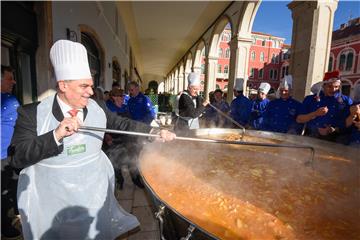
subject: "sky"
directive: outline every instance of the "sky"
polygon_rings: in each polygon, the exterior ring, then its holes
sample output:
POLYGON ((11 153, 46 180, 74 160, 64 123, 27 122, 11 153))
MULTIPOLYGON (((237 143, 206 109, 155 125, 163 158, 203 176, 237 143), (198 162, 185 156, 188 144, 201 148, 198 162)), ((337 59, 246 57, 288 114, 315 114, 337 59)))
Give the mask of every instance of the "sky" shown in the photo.
MULTIPOLYGON (((285 44, 291 44, 292 26, 292 21, 291 12, 286 5, 292 1, 279 1, 263 0, 261 3, 254 21, 253 27, 252 31, 259 32, 267 33, 276 36, 285 38, 285 44)), ((334 30, 338 29, 342 23, 347 23, 350 17, 355 18, 360 16, 360 0, 355 0, 349 1, 339 0, 337 10, 335 11, 334 26, 334 30)))

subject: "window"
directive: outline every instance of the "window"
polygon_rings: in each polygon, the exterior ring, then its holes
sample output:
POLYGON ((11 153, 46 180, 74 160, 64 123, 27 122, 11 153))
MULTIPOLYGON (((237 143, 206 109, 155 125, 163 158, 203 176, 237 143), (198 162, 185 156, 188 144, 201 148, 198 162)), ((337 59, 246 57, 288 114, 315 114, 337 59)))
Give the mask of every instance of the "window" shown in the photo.
POLYGON ((254 76, 255 69, 253 68, 251 68, 250 72, 250 76, 248 77, 253 78, 254 76))
POLYGON ((255 45, 256 45, 256 38, 254 36, 252 39, 252 44, 255 45))
POLYGON ((352 50, 346 50, 348 51, 343 51, 340 56, 339 65, 339 67, 338 67, 340 71, 351 71, 353 67, 354 54, 352 50))
POLYGON ((263 78, 263 74, 264 70, 262 69, 260 69, 259 72, 259 78, 263 78))
POLYGON ((347 57, 346 66, 345 70, 347 71, 351 71, 353 63, 353 54, 354 53, 350 52, 347 57))
POLYGON ((345 54, 341 54, 340 58, 339 67, 340 70, 344 70, 344 67, 346 59, 346 55, 345 54))
POLYGON ((266 40, 262 40, 262 46, 265 46, 266 44, 266 40))
POLYGON ((230 58, 230 48, 227 48, 225 51, 225 58, 230 58))
POLYGON ((276 55, 275 62, 278 63, 280 62, 280 59, 279 55, 276 55))
POLYGON ((328 71, 332 71, 333 59, 333 57, 330 57, 328 65, 328 71))
POLYGON ((226 75, 229 71, 229 67, 230 66, 226 65, 224 67, 224 73, 226 73, 226 75))
POLYGON ((88 59, 91 73, 93 77, 94 81, 94 85, 95 87, 99 86, 100 82, 101 68, 101 64, 100 53, 98 48, 97 45, 92 37, 88 34, 82 31, 81 36, 81 42, 85 47, 87 51, 88 59))
POLYGON ((264 53, 262 51, 260 54, 260 61, 263 62, 264 62, 264 53))
POLYGON ((219 63, 217 66, 217 71, 218 73, 222 73, 222 67, 219 63))
POLYGON ((201 73, 204 74, 205 74, 205 64, 201 64, 201 73))
POLYGON ((271 47, 274 48, 276 47, 276 41, 272 40, 271 41, 271 47))
POLYGON ((274 75, 274 70, 272 68, 270 71, 270 79, 273 79, 274 75))
POLYGON ((256 54, 255 51, 252 51, 251 54, 251 58, 254 62, 256 58, 256 54))
POLYGON ((228 33, 223 33, 222 37, 222 41, 227 42, 230 40, 230 37, 228 33))
POLYGON ((277 70, 274 70, 274 78, 272 79, 277 80, 277 76, 278 72, 277 70))
POLYGON ((222 48, 219 48, 218 51, 218 57, 221 58, 222 58, 223 54, 223 52, 222 48))

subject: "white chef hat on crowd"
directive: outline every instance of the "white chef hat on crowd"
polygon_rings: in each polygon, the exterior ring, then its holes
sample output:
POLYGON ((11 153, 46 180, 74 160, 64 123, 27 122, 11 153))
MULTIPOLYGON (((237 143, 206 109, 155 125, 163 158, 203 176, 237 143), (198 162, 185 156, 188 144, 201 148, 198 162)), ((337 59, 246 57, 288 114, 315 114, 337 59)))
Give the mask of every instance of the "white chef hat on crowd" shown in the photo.
POLYGON ((279 85, 279 88, 282 88, 288 90, 292 88, 292 85, 293 79, 291 75, 287 75, 282 79, 281 80, 281 81, 279 85))
POLYGON ((243 89, 244 79, 242 78, 236 78, 235 81, 234 90, 239 91, 243 91, 243 89))
POLYGON ((199 74, 195 72, 190 72, 192 73, 189 73, 187 80, 188 78, 188 84, 189 86, 193 86, 200 85, 200 74, 199 74))
POLYGON ((264 94, 268 94, 269 91, 271 87, 269 83, 263 82, 262 82, 259 87, 258 91, 264 93, 264 94))
POLYGON ((321 91, 323 83, 322 81, 320 82, 318 82, 312 85, 310 90, 313 94, 317 94, 321 91))
POLYGON ((50 52, 50 57, 54 70, 57 81, 62 80, 73 80, 88 79, 92 78, 90 71, 87 54, 86 48, 80 43, 67 40, 58 40, 52 45, 50 52))

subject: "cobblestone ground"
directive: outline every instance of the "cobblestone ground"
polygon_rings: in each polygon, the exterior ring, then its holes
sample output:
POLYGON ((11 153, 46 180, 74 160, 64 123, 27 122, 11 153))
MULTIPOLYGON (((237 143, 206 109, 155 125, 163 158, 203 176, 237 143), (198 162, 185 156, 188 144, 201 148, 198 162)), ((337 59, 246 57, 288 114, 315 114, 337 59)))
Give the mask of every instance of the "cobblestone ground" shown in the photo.
POLYGON ((147 195, 145 189, 142 189, 134 185, 131 179, 129 172, 127 168, 122 168, 123 175, 125 180, 124 185, 122 190, 116 188, 116 197, 121 205, 124 209, 137 217, 140 223, 140 228, 133 231, 129 233, 126 236, 122 236, 116 240, 122 239, 131 240, 159 240, 160 236, 158 223, 154 217, 152 210, 153 207, 150 199, 147 195))

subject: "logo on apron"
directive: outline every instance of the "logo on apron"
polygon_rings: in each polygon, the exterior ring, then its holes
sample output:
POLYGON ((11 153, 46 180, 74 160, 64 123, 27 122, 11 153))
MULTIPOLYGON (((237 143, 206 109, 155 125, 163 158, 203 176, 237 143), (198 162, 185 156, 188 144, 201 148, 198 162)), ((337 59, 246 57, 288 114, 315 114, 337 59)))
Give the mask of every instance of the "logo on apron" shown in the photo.
POLYGON ((86 145, 84 144, 80 144, 78 145, 74 145, 67 147, 66 152, 67 150, 67 155, 69 156, 81 153, 86 152, 86 145))

